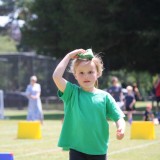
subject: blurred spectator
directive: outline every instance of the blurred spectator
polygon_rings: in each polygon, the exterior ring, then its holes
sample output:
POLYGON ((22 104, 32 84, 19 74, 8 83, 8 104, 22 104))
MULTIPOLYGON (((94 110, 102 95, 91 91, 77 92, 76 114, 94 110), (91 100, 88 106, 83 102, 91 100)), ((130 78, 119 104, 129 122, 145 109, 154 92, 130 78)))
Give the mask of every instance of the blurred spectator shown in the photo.
POLYGON ((136 101, 133 91, 133 87, 131 86, 127 86, 126 90, 127 88, 127 93, 125 97, 125 105, 127 113, 128 122, 131 124, 133 119, 132 116, 133 113, 132 113, 135 109, 134 104, 135 106, 136 101))
POLYGON ((159 106, 160 98, 160 75, 159 73, 158 78, 154 84, 155 92, 156 99, 157 103, 157 112, 160 112, 159 106))
POLYGON ((138 88, 137 83, 134 83, 133 86, 133 90, 135 97, 136 101, 142 100, 142 97, 138 88))
POLYGON ((147 104, 146 107, 145 114, 144 112, 143 119, 145 121, 153 121, 154 119, 154 115, 152 111, 152 105, 151 104, 147 104))
POLYGON ((160 125, 160 112, 158 112, 156 116, 159 123, 160 125))
POLYGON ((107 89, 109 90, 107 90, 113 97, 117 103, 117 104, 121 109, 124 105, 123 99, 123 95, 122 88, 117 77, 112 77, 111 84, 112 82, 112 86, 107 89))
POLYGON ((28 85, 26 90, 26 94, 29 100, 28 107, 28 109, 27 120, 32 121, 36 120, 40 120, 42 124, 43 122, 43 116, 42 109, 42 105, 40 97, 41 92, 41 88, 40 84, 36 83, 37 82, 37 78, 36 76, 32 76, 30 79, 30 84, 28 85))

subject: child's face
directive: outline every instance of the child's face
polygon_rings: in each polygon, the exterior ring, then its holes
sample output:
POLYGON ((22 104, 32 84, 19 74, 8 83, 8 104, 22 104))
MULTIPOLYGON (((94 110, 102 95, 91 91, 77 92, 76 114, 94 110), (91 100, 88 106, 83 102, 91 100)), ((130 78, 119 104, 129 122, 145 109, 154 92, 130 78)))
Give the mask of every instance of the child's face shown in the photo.
POLYGON ((79 84, 84 90, 88 91, 92 91, 94 88, 95 83, 98 77, 99 77, 97 71, 95 63, 91 61, 83 61, 76 67, 75 72, 76 70, 75 77, 79 84))
POLYGON ((151 107, 146 107, 146 109, 149 113, 152 109, 151 107))
POLYGON ((128 94, 132 94, 133 91, 131 90, 127 90, 128 92, 128 94))

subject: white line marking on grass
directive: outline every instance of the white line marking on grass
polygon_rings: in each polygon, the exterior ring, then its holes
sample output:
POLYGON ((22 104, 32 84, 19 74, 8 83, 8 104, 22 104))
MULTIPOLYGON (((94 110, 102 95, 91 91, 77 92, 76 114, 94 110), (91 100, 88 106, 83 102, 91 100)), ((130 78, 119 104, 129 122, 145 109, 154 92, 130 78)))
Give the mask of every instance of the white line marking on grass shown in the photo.
POLYGON ((155 141, 153 142, 140 145, 133 147, 121 149, 122 150, 110 152, 108 155, 111 156, 109 155, 113 155, 121 153, 130 151, 136 149, 147 147, 151 145, 157 144, 160 143, 160 139, 159 141, 155 141))
POLYGON ((17 156, 13 156, 16 158, 22 157, 26 157, 38 155, 46 153, 55 152, 62 150, 61 148, 57 148, 55 149, 48 149, 44 150, 44 149, 40 151, 36 152, 29 153, 17 156))
MULTIPOLYGON (((17 147, 27 145, 29 144, 30 145, 32 141, 30 139, 28 142, 26 138, 26 142, 13 144, 12 142, 12 144, 8 144, 0 145, 1 149, 3 146, 3 148, 8 147, 12 147, 19 146, 17 147)), ((52 140, 42 140, 44 141, 39 140, 35 140, 35 141, 33 140, 35 142, 36 145, 36 142, 37 141, 37 144, 43 143, 47 143, 52 141, 53 142, 57 142, 57 139, 56 138, 52 140)), ((24 140, 23 138, 22 140, 24 140)))

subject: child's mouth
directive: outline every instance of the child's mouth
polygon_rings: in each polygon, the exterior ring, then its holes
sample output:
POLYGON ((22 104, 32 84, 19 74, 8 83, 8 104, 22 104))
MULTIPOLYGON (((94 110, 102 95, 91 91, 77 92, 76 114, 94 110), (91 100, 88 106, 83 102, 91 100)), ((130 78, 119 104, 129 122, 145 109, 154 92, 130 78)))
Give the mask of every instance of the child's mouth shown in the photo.
POLYGON ((85 81, 83 82, 86 83, 90 82, 91 81, 87 80, 85 81))

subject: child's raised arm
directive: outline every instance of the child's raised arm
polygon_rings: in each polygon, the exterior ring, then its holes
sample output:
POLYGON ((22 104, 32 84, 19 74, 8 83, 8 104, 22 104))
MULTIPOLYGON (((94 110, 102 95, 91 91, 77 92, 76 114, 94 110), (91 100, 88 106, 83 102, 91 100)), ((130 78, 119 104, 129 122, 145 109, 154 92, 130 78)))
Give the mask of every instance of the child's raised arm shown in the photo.
POLYGON ((52 77, 56 85, 61 92, 65 92, 63 91, 65 90, 67 81, 63 78, 63 75, 68 64, 70 60, 76 58, 77 54, 82 53, 86 52, 85 51, 84 49, 77 49, 67 54, 57 66, 53 73, 53 76, 52 77))

